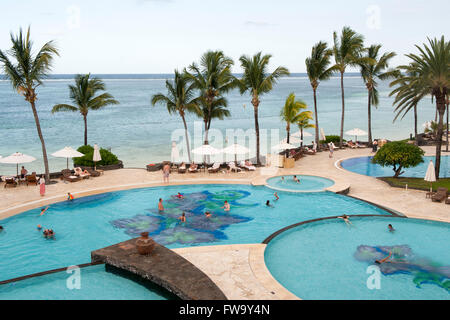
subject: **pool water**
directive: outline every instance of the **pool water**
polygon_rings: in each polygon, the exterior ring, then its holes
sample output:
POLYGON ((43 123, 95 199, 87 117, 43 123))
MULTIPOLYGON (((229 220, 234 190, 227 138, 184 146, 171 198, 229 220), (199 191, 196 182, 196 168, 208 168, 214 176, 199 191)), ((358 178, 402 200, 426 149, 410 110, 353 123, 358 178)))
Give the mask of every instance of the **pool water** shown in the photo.
POLYGON ((73 280, 75 273, 60 272, 39 277, 33 278, 0 286, 0 300, 25 300, 29 299, 36 300, 159 300, 176 299, 175 297, 159 288, 149 282, 128 279, 128 277, 116 275, 113 273, 105 271, 105 265, 99 265, 80 269, 79 282, 73 280))
MULTIPOLYGON (((353 158, 342 161, 341 163, 341 167, 349 171, 364 175, 375 177, 390 177, 394 175, 394 170, 390 167, 383 167, 377 164, 373 164, 371 161, 373 157, 361 157, 357 158, 353 158)), ((424 157, 424 162, 413 168, 408 168, 404 169, 405 173, 401 175, 403 177, 424 178, 431 159, 435 164, 435 157, 431 157, 427 156, 429 157, 424 157)), ((440 177, 445 178, 450 177, 450 156, 442 156, 441 158, 440 177)))
POLYGON ((279 192, 280 200, 274 201, 274 191, 264 186, 256 187, 245 185, 185 185, 129 190, 109 193, 53 204, 42 217, 39 208, 0 221, 5 230, 0 233, 0 281, 34 273, 90 262, 90 252, 101 248, 139 236, 140 232, 148 231, 157 242, 170 248, 176 248, 193 246, 260 243, 275 231, 301 221, 323 217, 344 214, 389 214, 385 211, 362 201, 329 192, 313 193, 297 193, 279 192), (55 231, 56 240, 44 239, 41 232, 35 227, 39 224, 55 231), (157 212, 158 198, 163 198, 166 211, 162 214, 157 212), (221 208, 227 199, 231 205, 231 210, 228 214, 221 208), (177 218, 181 216, 182 212, 186 212, 187 221, 184 225, 177 218), (172 198, 178 191, 186 195, 184 200, 172 198), (204 211, 212 211, 212 218, 205 218, 204 211), (273 208, 264 205, 268 199, 274 204, 273 208))
POLYGON ((325 178, 314 176, 298 175, 297 177, 301 182, 294 181, 294 176, 281 176, 268 179, 267 182, 268 187, 278 190, 284 191, 303 192, 317 192, 324 191, 325 189, 334 185, 334 181, 325 178))
POLYGON ((397 218, 371 217, 369 218, 351 218, 352 226, 348 226, 340 219, 326 220, 303 225, 289 230, 276 237, 269 243, 265 253, 266 265, 272 274, 283 286, 302 299, 354 299, 358 300, 373 299, 379 300, 384 299, 450 299, 450 251, 448 245, 450 241, 450 224, 420 220, 397 218), (395 260, 403 263, 385 263, 381 265, 379 284, 372 276, 374 271, 367 272, 368 267, 375 265, 374 261, 387 257, 390 251, 394 253, 395 260), (392 233, 387 230, 388 224, 392 224, 396 231, 392 233))

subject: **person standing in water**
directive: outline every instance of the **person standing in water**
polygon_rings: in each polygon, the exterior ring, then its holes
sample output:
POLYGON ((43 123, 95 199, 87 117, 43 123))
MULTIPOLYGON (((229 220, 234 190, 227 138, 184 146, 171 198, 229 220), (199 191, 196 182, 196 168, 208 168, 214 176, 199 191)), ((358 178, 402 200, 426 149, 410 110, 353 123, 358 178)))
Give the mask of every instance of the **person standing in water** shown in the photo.
POLYGON ((345 223, 349 226, 352 224, 349 219, 349 216, 345 214, 342 216, 337 218, 342 219, 343 219, 345 223))
POLYGON ((183 223, 187 222, 186 221, 186 217, 185 212, 183 212, 181 217, 178 218, 178 220, 179 220, 183 223))
POLYGON ((227 200, 225 200, 224 205, 222 208, 223 208, 225 212, 229 212, 231 208, 230 205, 227 200))
POLYGON ((163 199, 161 198, 160 197, 158 205, 158 209, 160 213, 164 212, 163 199))

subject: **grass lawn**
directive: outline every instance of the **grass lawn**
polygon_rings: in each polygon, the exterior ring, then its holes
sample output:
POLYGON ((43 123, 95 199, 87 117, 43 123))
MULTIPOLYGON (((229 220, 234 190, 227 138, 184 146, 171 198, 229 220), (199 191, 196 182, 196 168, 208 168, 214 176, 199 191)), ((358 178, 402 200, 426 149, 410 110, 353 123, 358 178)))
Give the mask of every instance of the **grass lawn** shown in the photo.
MULTIPOLYGON (((421 178, 400 178, 384 177, 379 179, 388 183, 393 187, 405 188, 406 184, 408 184, 408 188, 415 189, 430 191, 430 183, 425 181, 421 178)), ((433 191, 435 191, 440 187, 444 187, 450 190, 450 178, 442 178, 438 181, 433 183, 433 191)))

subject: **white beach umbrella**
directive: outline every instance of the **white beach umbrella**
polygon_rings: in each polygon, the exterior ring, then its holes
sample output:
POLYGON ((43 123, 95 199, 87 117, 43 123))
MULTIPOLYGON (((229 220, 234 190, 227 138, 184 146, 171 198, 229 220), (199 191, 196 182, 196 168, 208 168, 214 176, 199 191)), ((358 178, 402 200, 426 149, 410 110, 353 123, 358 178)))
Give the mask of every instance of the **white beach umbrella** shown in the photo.
POLYGON ((18 166, 19 164, 28 163, 32 162, 36 160, 34 157, 30 156, 20 153, 15 153, 7 157, 0 159, 0 163, 11 164, 16 164, 17 166, 17 177, 18 175, 18 166))
POLYGON ((360 136, 366 136, 367 134, 367 132, 358 128, 354 128, 354 129, 347 131, 346 134, 351 136, 355 136, 355 142, 357 142, 357 137, 360 136))
MULTIPOLYGON (((301 139, 297 137, 292 137, 291 135, 289 143, 293 144, 294 143, 301 143, 304 141, 302 140, 301 139)), ((281 139, 281 143, 287 143, 287 138, 286 138, 282 140, 281 139)))
POLYGON ((80 157, 84 156, 85 155, 77 151, 70 147, 66 147, 52 154, 51 155, 55 157, 66 158, 67 160, 67 170, 69 167, 69 158, 80 157))
MULTIPOLYGON (((293 137, 301 138, 302 134, 301 135, 301 131, 299 131, 295 133, 290 136, 293 137)), ((303 133, 303 137, 312 137, 313 135, 311 133, 304 131, 303 133)))
POLYGON ((326 136, 323 128, 322 127, 320 132, 321 132, 320 136, 321 134, 321 140, 325 141, 326 140, 326 136))
POLYGON ((171 162, 174 163, 178 163, 180 158, 179 151, 177 144, 174 140, 172 143, 171 158, 171 162))
POLYGON ((94 147, 93 160, 94 164, 94 168, 96 171, 96 163, 102 160, 99 148, 97 144, 95 144, 94 147))
MULTIPOLYGON (((216 155, 222 153, 222 151, 213 147, 209 145, 206 144, 192 150, 192 153, 198 155, 207 156, 216 155)), ((204 168, 206 172, 206 160, 204 157, 204 168)))
POLYGON ((293 149, 297 148, 297 147, 291 144, 289 144, 285 142, 281 141, 279 144, 272 147, 273 150, 286 150, 293 149))
POLYGON ((426 173, 424 180, 430 182, 431 186, 430 188, 430 192, 432 192, 432 183, 436 181, 435 170, 434 164, 432 160, 431 159, 427 170, 426 173))
POLYGON ((231 145, 226 148, 222 149, 222 152, 225 154, 235 155, 235 162, 237 162, 237 155, 242 155, 249 154, 250 151, 251 150, 246 147, 238 144, 235 144, 231 145))

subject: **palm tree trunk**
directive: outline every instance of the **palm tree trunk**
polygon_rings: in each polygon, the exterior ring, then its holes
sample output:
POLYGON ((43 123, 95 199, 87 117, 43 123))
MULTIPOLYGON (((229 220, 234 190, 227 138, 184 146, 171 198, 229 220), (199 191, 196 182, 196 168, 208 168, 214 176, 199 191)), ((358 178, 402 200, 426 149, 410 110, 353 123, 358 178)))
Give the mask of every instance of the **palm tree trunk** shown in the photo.
POLYGON ((261 165, 260 158, 260 134, 259 130, 258 113, 258 105, 255 105, 254 103, 254 113, 255 125, 256 143, 256 157, 257 165, 261 165))
POLYGON ((35 101, 30 102, 34 117, 37 130, 39 138, 40 139, 42 148, 44 165, 45 171, 45 179, 47 183, 50 181, 49 170, 48 160, 45 143, 42 132, 38 115, 35 105, 35 101))
POLYGON ((414 129, 416 144, 418 144, 418 120, 417 107, 415 104, 414 109, 414 129))
POLYGON ((288 121, 286 129, 287 133, 287 142, 289 145, 290 141, 290 125, 288 121))
POLYGON ((316 94, 316 90, 314 87, 313 89, 314 103, 315 121, 315 139, 316 143, 320 150, 319 141, 319 127, 318 116, 317 99, 316 94))
POLYGON ((84 123, 84 145, 87 146, 87 115, 83 115, 84 123))
POLYGON ((442 145, 443 129, 443 124, 446 107, 445 102, 445 97, 442 93, 438 93, 436 96, 436 101, 439 118, 436 141, 436 159, 435 163, 436 167, 435 166, 436 179, 439 179, 440 170, 441 156, 442 145))
POLYGON ((182 118, 185 130, 186 148, 187 146, 188 159, 189 163, 191 163, 191 159, 190 148, 188 132, 187 124, 184 116, 183 115, 181 116, 182 118))
POLYGON ((368 91, 368 146, 371 147, 372 147, 372 135, 371 118, 371 98, 372 92, 370 88, 368 91))
POLYGON ((340 140, 340 148, 342 148, 343 144, 344 125, 345 113, 345 105, 344 86, 344 72, 341 72, 341 88, 342 106, 342 114, 341 121, 340 140))
POLYGON ((303 133, 303 128, 301 128, 301 147, 303 147, 303 142, 304 138, 303 133))

